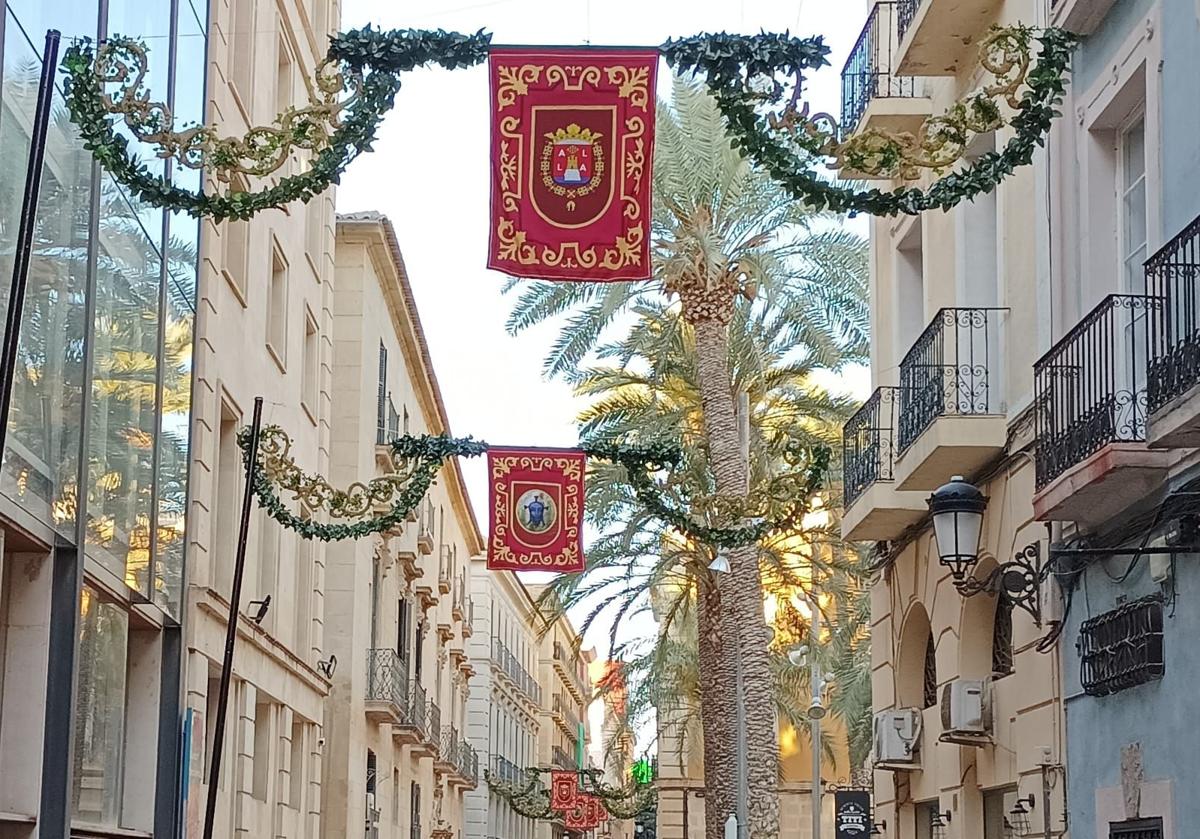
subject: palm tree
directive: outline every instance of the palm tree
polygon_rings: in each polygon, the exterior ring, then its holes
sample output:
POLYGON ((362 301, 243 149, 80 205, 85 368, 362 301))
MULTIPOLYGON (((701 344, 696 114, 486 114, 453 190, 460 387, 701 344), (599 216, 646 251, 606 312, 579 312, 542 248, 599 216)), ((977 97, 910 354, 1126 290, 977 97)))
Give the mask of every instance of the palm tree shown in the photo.
MULTIPOLYGON (((794 201, 766 176, 752 168, 730 144, 716 103, 695 84, 675 79, 672 105, 659 104, 654 180, 654 280, 606 285, 537 283, 524 287, 508 323, 513 332, 563 313, 571 313, 547 357, 545 371, 563 376, 579 366, 619 315, 648 311, 677 295, 684 328, 668 338, 686 349, 695 366, 693 382, 700 409, 689 430, 701 431, 704 475, 692 474, 714 497, 735 500, 746 497, 751 476, 742 456, 735 407, 736 382, 730 367, 730 328, 739 300, 761 296, 790 315, 780 329, 805 344, 809 364, 834 363, 863 350, 867 326, 863 296, 865 259, 861 242, 837 229, 818 229, 824 220, 794 201)), ((697 561, 695 598, 702 699, 701 704, 707 801, 719 819, 709 819, 707 836, 719 838, 724 815, 734 811, 734 664, 740 652, 745 684, 770 685, 772 677, 768 630, 760 619, 763 591, 757 546, 730 550, 732 573, 717 581, 697 561)), ((778 757, 772 692, 750 690, 744 700, 748 736, 751 838, 764 839, 778 834, 778 757)))

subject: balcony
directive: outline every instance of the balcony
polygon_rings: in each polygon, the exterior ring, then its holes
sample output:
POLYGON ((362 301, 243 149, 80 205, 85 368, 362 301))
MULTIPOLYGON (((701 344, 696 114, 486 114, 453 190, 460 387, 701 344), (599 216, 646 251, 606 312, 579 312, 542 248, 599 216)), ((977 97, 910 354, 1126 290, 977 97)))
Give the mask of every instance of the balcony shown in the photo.
POLYGON ((1117 0, 1052 0, 1051 24, 1082 35, 1092 34, 1115 4, 1117 0))
POLYGON ((434 550, 435 510, 432 502, 426 498, 418 524, 417 546, 420 553, 427 556, 432 554, 434 550))
POLYGON ((466 599, 466 580, 465 571, 460 574, 453 587, 453 592, 451 612, 453 620, 462 622, 467 618, 466 599))
POLYGON ((506 783, 516 783, 525 779, 525 772, 515 764, 503 757, 496 755, 493 760, 493 764, 491 774, 494 778, 506 783))
POLYGON ((406 665, 393 649, 367 649, 367 684, 365 700, 365 712, 368 720, 374 723, 399 725, 405 723, 408 717, 408 678, 406 665))
POLYGON ((458 732, 452 725, 440 729, 440 745, 436 756, 433 762, 433 768, 436 775, 443 776, 448 774, 455 770, 455 761, 458 742, 458 732))
POLYGON ((1200 447, 1200 360, 1200 221, 1199 217, 1145 263, 1146 292, 1162 300, 1161 315, 1151 322, 1150 355, 1147 374, 1148 442, 1152 448, 1200 447))
POLYGON ((503 642, 497 640, 493 640, 492 660, 496 667, 496 673, 501 677, 499 681, 508 683, 535 706, 541 706, 541 689, 539 683, 520 663, 503 642))
POLYGON ((408 703, 409 712, 407 718, 398 725, 393 727, 393 738, 401 745, 414 745, 414 752, 420 751, 424 754, 433 754, 429 749, 429 735, 430 729, 428 723, 426 695, 424 688, 418 684, 413 684, 409 692, 408 703))
POLYGON ((933 491, 953 474, 971 475, 1001 452, 1006 440, 1007 428, 1003 410, 1000 342, 1001 322, 1007 310, 990 308, 947 308, 940 310, 901 362, 897 442, 898 448, 894 479, 899 491, 933 491))
POLYGON ((1151 451, 1146 444, 1147 412, 1147 360, 1150 326, 1161 310, 1161 298, 1130 295, 1109 295, 1035 364, 1036 472, 1035 516, 1040 520, 1071 520, 1091 525, 1102 522, 1151 492, 1166 473, 1168 453, 1151 451))
POLYGON ((561 643, 556 641, 553 645, 553 666, 567 687, 579 702, 584 703, 590 701, 590 689, 585 680, 578 672, 579 660, 577 656, 570 653, 563 647, 561 643))
POLYGON ((924 96, 920 80, 913 77, 894 74, 897 39, 897 2, 877 2, 872 9, 857 42, 842 70, 841 132, 844 139, 859 129, 878 128, 895 131, 916 132, 925 118, 932 114, 931 101, 924 96))
POLYGON ((560 695, 556 694, 553 698, 552 709, 552 718, 561 731, 569 738, 574 739, 579 736, 581 723, 579 718, 569 703, 563 699, 560 695))
POLYGON ((842 518, 843 538, 853 541, 880 541, 894 538, 923 516, 927 508, 922 494, 898 491, 894 483, 894 469, 898 403, 898 389, 894 387, 877 388, 867 401, 843 427, 843 472, 844 514, 842 518))
POLYGON ((899 42, 897 72, 914 76, 952 76, 974 63, 977 57, 976 43, 995 19, 1003 0, 899 0, 897 9, 899 42))
POLYGON ((472 788, 476 785, 478 777, 478 758, 475 751, 460 735, 456 727, 450 726, 443 729, 442 742, 439 759, 434 763, 435 772, 449 776, 447 783, 452 787, 472 788))
POLYGON ((441 595, 451 594, 451 588, 453 583, 454 561, 454 556, 450 545, 442 545, 440 549, 439 567, 438 574, 438 589, 441 595))
POLYGON ((577 761, 558 745, 552 748, 552 763, 556 768, 567 769, 579 769, 577 761))
POLYGON ((461 634, 464 639, 473 637, 474 601, 468 594, 465 604, 465 617, 462 622, 461 627, 461 634))

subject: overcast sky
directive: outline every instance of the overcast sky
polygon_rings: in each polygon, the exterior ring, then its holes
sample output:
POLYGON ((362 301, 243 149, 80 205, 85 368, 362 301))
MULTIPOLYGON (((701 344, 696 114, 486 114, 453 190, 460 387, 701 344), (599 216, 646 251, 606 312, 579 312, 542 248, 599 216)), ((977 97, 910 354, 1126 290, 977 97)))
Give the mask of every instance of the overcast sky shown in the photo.
MULTIPOLYGON (((579 407, 566 385, 541 378, 541 362, 555 332, 552 326, 509 337, 503 327, 513 298, 499 293, 506 277, 485 269, 489 207, 489 122, 486 67, 450 72, 438 69, 408 73, 394 107, 382 126, 373 152, 354 161, 336 194, 339 212, 378 210, 389 216, 395 225, 454 432, 501 444, 567 446, 577 443, 574 417, 579 407)), ((789 30, 800 35, 823 34, 832 51, 831 64, 812 79, 813 109, 838 114, 841 67, 866 19, 865 0, 476 0, 345 0, 342 30, 371 23, 384 29, 404 27, 493 32, 495 43, 657 45, 669 38, 709 31, 752 33, 789 30)), ((486 479, 482 458, 462 464, 480 523, 486 532, 486 479)), ((594 632, 588 640, 605 651, 604 632, 594 632)))

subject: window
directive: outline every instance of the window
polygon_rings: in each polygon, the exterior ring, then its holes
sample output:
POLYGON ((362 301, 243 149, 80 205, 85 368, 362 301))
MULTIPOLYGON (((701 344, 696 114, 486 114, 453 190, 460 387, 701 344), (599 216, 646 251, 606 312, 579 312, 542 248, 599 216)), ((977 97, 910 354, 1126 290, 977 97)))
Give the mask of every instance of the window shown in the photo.
POLYGON ((398 603, 398 618, 397 653, 399 658, 407 662, 409 658, 409 640, 411 629, 411 607, 408 601, 402 598, 398 603))
POLYGON ((410 839, 420 839, 421 835, 421 790, 419 785, 414 780, 410 787, 410 839))
POLYGON ((401 786, 400 772, 398 768, 394 768, 392 780, 392 823, 398 826, 400 823, 400 808, 401 786))
POLYGON ((282 369, 286 365, 287 305, 287 264, 276 243, 271 252, 271 269, 267 313, 267 347, 282 369))
POLYGON ((215 491, 214 506, 216 513, 210 556, 211 567, 210 582, 220 592, 230 592, 232 587, 238 505, 240 495, 239 490, 242 467, 241 451, 237 443, 239 416, 231 406, 222 401, 220 419, 220 427, 214 466, 216 474, 214 482, 215 491))
POLYGON ((914 809, 915 825, 915 839, 936 839, 933 830, 934 817, 937 811, 937 802, 924 802, 916 805, 914 809))
POLYGON ((1136 120, 1118 134, 1118 152, 1120 175, 1120 236, 1122 267, 1122 291, 1133 294, 1143 286, 1143 264, 1147 256, 1147 206, 1145 120, 1139 115, 1136 120))
POLYGON ((1163 627, 1163 602, 1159 594, 1122 604, 1116 609, 1089 619, 1081 625, 1077 643, 1081 664, 1081 682, 1086 694, 1094 696, 1104 696, 1162 678, 1165 671, 1163 627))
POLYGON ((248 255, 249 223, 245 221, 236 221, 230 220, 224 222, 221 236, 223 264, 222 273, 241 305, 246 307, 246 282, 248 255))
POLYGON ((324 193, 314 198, 303 210, 305 217, 306 253, 317 283, 321 282, 326 249, 326 212, 328 203, 324 193))
POLYGON ((302 373, 303 378, 302 387, 302 405, 305 409, 311 421, 316 425, 317 419, 317 395, 319 387, 319 335, 317 323, 311 312, 306 309, 305 316, 305 332, 303 348, 302 373))
POLYGON ((424 623, 418 623, 416 629, 414 659, 414 680, 419 683, 422 672, 424 637, 425 628, 424 623))
POLYGON ((293 66, 291 51, 285 39, 281 35, 277 44, 277 59, 275 93, 275 112, 281 114, 293 105, 293 87, 294 83, 293 66))
POLYGON ((932 708, 938 704, 938 683, 936 659, 936 650, 932 632, 928 637, 925 653, 924 662, 923 691, 923 708, 932 708))
POLYGON ((410 422, 409 413, 405 405, 402 409, 403 428, 403 432, 406 436, 409 434, 410 422))
POLYGON ((366 791, 368 795, 374 796, 377 791, 377 757, 373 750, 368 749, 366 757, 366 774, 365 778, 366 786, 366 791))
POLYGON ((252 778, 253 782, 252 791, 253 797, 261 801, 267 801, 270 774, 271 730, 271 702, 265 698, 257 701, 255 705, 253 767, 252 778))
MULTIPOLYGON (((1017 822, 1022 814, 1016 806, 1017 791, 1013 788, 987 791, 983 796, 984 821, 983 839, 1012 839, 1017 835, 1027 835, 1027 833, 1017 833, 1019 826, 1017 822)), ((1024 828, 1028 830, 1029 825, 1025 823, 1024 828)))
POLYGON ((255 34, 255 9, 258 4, 253 0, 233 0, 233 7, 231 19, 232 30, 229 34, 228 42, 230 47, 229 60, 231 71, 231 77, 235 90, 248 119, 252 113, 253 66, 255 34))
POLYGON ((387 350, 381 340, 379 351, 378 387, 377 400, 377 444, 382 446, 386 442, 387 400, 387 369, 388 355, 387 350))
POLYGON ((297 715, 293 715, 290 744, 290 756, 289 775, 290 789, 289 804, 292 809, 302 810, 302 803, 305 772, 305 721, 297 715))
POLYGON ((1011 674, 1014 668, 1013 647, 1013 626, 1012 621, 1013 605, 1010 599, 1002 592, 997 598, 993 625, 992 642, 992 673, 994 678, 1001 678, 1011 674))
POLYGON ((299 539, 295 572, 294 617, 295 621, 294 634, 294 652, 306 662, 311 660, 310 634, 312 618, 313 580, 312 576, 314 559, 312 539, 299 539))
POLYGON ((102 601, 97 592, 85 586, 82 592, 74 754, 75 766, 72 775, 72 810, 74 819, 90 824, 116 827, 120 821, 125 723, 128 635, 128 614, 118 605, 102 601))
POLYGON ((1159 818, 1133 820, 1117 823, 1110 823, 1109 834, 1110 839, 1163 839, 1163 820, 1159 818))
MULTIPOLYGON (((282 527, 260 507, 256 513, 259 534, 258 573, 258 587, 256 598, 260 600, 269 596, 276 597, 278 584, 278 572, 282 527)), ((273 612, 269 608, 263 622, 269 627, 273 625, 273 612)), ((276 604, 277 608, 282 604, 276 604)))
POLYGON ((913 223, 897 247, 895 259, 896 280, 894 305, 896 312, 895 340, 896 358, 902 358, 925 327, 922 226, 918 217, 913 223))

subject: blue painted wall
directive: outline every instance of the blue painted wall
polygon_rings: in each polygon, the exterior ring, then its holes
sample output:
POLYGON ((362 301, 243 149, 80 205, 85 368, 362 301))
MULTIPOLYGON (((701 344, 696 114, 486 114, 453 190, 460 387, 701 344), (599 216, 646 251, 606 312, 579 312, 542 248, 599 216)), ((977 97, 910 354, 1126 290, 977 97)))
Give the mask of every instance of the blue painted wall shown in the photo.
MULTIPOLYGON (((1124 582, 1114 581, 1127 570, 1129 560, 1118 558, 1090 565, 1076 589, 1062 644, 1066 703, 1069 818, 1073 839, 1096 836, 1095 789, 1120 787, 1120 748, 1128 743, 1141 742, 1146 780, 1174 779, 1176 839, 1194 836, 1200 819, 1200 723, 1196 720, 1200 690, 1200 557, 1182 557, 1175 563, 1177 599, 1165 606, 1165 678, 1103 698, 1090 697, 1082 693, 1079 659, 1075 644, 1081 622, 1118 606, 1118 597, 1132 600, 1161 590, 1150 577, 1148 560, 1143 558, 1124 582)), ((1159 0, 1162 25, 1153 37, 1162 39, 1162 67, 1150 69, 1150 84, 1160 86, 1162 191, 1158 197, 1164 237, 1168 241, 1200 214, 1200 11, 1195 0, 1159 0)), ((1113 66, 1115 52, 1136 27, 1142 27, 1154 4, 1151 0, 1118 0, 1102 26, 1080 46, 1073 65, 1076 89, 1087 89, 1113 66)), ((1181 476, 1177 486, 1194 475, 1181 476)))

